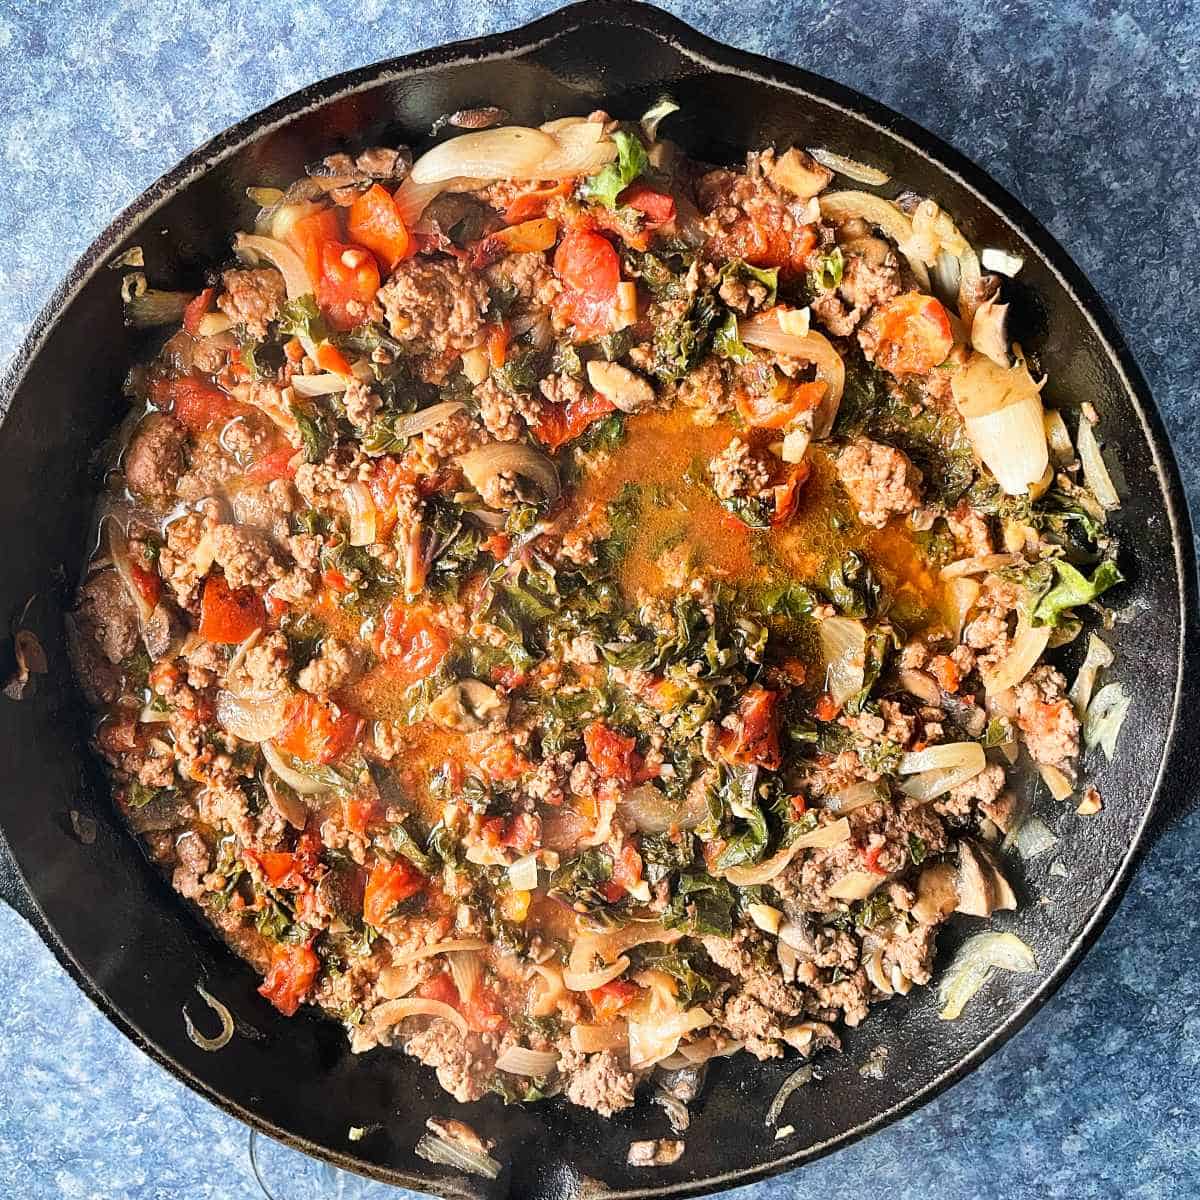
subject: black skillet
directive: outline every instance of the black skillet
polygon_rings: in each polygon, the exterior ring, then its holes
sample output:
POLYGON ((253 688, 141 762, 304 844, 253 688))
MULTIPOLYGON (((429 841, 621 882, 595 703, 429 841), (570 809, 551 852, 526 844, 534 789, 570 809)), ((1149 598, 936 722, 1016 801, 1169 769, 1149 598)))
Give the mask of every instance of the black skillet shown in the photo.
MULTIPOLYGON (((36 698, 17 704, 1 700, 0 884, 91 998, 133 1041, 210 1100, 279 1140, 379 1179, 437 1193, 523 1197, 700 1192, 741 1184, 814 1158, 896 1120, 972 1070, 1027 1021, 1058 987, 1108 920, 1146 844, 1181 794, 1197 757, 1179 728, 1180 702, 1198 667, 1195 570, 1187 512, 1171 451, 1144 382, 1096 295, 1066 255, 1019 204, 947 145, 882 106, 814 75, 716 44, 657 10, 623 0, 589 0, 514 32, 393 60, 315 85, 268 108, 199 149, 144 194, 97 239, 49 303, 2 382, 5 411, 0 431, 0 519, 9 533, 0 589, 0 614, 17 614, 37 594, 29 619, 50 651, 51 672, 36 698), (155 287, 195 287, 205 266, 227 258, 230 232, 252 219, 246 186, 287 183, 313 158, 347 146, 421 142, 435 118, 454 109, 500 103, 528 125, 597 107, 633 118, 665 92, 682 106, 668 130, 693 156, 732 163, 750 147, 818 144, 878 164, 904 186, 938 198, 974 242, 1023 254, 1027 264, 1013 287, 1020 339, 1049 369, 1053 397, 1094 403, 1119 449, 1129 495, 1122 512, 1126 603, 1142 610, 1136 622, 1117 625, 1109 638, 1134 701, 1115 764, 1093 763, 1106 806, 1098 817, 1066 821, 1069 880, 1047 874, 1053 854, 1037 858, 1019 885, 1027 904, 995 922, 1029 941, 1041 967, 1035 975, 1004 975, 955 1023, 940 1022, 928 988, 878 1008, 788 1112, 796 1134, 779 1143, 763 1125, 763 1113, 795 1061, 758 1065, 744 1057, 716 1065, 677 1165, 652 1171, 625 1166, 629 1140, 667 1134, 663 1112, 646 1104, 609 1122, 561 1103, 505 1107, 495 1098, 459 1110, 416 1063, 394 1053, 350 1056, 342 1029, 307 1012, 285 1021, 254 993, 257 980, 172 893, 120 826, 84 740, 87 721, 66 667, 61 616, 67 586, 85 555, 84 534, 93 497, 88 457, 119 419, 121 377, 145 345, 122 325, 117 275, 105 265, 131 245, 141 245, 155 287), (423 1163, 412 1150, 428 1114, 458 1114, 495 1139, 504 1171, 494 1185, 423 1163), (186 1038, 180 1012, 198 979, 231 1007, 241 1031, 223 1051, 204 1054, 186 1038), (865 1079, 857 1065, 880 1042, 890 1049, 883 1079, 865 1079), (377 1125, 379 1130, 352 1144, 349 1127, 377 1125)), ((965 921, 942 937, 941 963, 977 922, 965 921)))

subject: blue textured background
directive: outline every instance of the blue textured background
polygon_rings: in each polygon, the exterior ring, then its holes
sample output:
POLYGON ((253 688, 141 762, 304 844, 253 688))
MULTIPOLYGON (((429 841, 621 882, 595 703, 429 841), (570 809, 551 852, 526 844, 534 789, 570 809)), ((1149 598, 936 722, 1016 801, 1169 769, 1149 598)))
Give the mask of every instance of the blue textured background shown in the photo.
MULTIPOLYGON (((715 1, 664 5, 717 38, 824 73, 885 102, 940 134, 991 172, 1043 221, 1089 274, 1117 316, 1166 416, 1193 499, 1198 496, 1194 391, 1200 372, 1200 308, 1191 278, 1200 248, 1195 159, 1200 112, 1200 9, 1184 0, 1030 3, 1011 0, 715 1)), ((0 365, 8 358, 65 269, 115 213, 194 145, 280 96, 328 74, 444 41, 511 27, 556 6, 547 0, 424 3, 419 0, 210 0, 0 0, 0 365)), ((1194 874, 1199 815, 1154 851, 1097 948, 1034 1023, 972 1077, 915 1116, 830 1160, 735 1195, 907 1200, 1142 1198, 1157 1200, 1200 1195, 1200 981, 1194 965, 1200 918, 1194 874)), ((127 1043, 98 1014, 21 920, 0 905, 0 1197, 87 1200, 237 1200, 258 1195, 246 1156, 247 1130, 186 1090, 127 1043)), ((337 1183, 294 1157, 268 1163, 278 1200, 384 1195, 386 1189, 337 1183)))

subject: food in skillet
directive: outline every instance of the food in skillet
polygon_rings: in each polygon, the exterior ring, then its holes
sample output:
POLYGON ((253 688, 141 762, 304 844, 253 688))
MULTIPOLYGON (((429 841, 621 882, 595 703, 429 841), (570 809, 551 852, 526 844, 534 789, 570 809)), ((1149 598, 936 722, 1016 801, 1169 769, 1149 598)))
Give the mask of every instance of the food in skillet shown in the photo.
MULTIPOLYGON (((1081 728, 1111 754, 1126 702, 1118 684, 1094 687, 1111 656, 1095 633, 1073 691, 1044 653, 1083 635, 1081 617, 1119 577, 1106 516, 1118 503, 1086 403, 1069 418, 1042 404, 1040 371, 1008 337, 1002 284, 932 199, 833 187, 833 171, 800 149, 750 153, 744 170, 706 169, 655 136, 661 109, 639 127, 595 116, 454 136, 417 160, 387 149, 331 156, 285 192, 252 188, 258 222, 232 239, 237 262, 197 294, 158 293, 129 277, 130 317, 183 324, 128 380, 131 414, 99 513, 99 541, 72 622, 74 652, 120 807, 156 862, 265 978, 260 992, 285 1015, 315 1003, 345 1022, 355 1051, 398 1046, 432 1068, 456 1099, 565 1097, 607 1115, 630 1105, 655 1067, 690 1096, 706 1060, 744 1050, 762 1059, 831 1046, 877 1002, 929 982, 938 928, 956 911, 979 919, 1016 906, 1001 847, 1031 828, 1007 774, 1023 755, 1060 801, 1078 793, 1084 814, 1101 803, 1079 774, 1081 728)), ((987 933, 951 972, 942 1014, 952 1018, 995 965, 1030 970, 1032 955, 1011 933, 987 933)), ((824 154, 835 169, 894 193, 884 176, 824 154)), ((1010 274, 1020 261, 984 253, 1010 274)))

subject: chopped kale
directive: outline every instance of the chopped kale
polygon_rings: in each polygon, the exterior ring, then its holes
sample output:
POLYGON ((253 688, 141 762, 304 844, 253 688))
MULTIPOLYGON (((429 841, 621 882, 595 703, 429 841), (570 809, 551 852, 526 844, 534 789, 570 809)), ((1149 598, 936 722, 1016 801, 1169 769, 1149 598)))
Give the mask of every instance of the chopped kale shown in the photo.
POLYGON ((692 864, 694 858, 693 835, 684 830, 675 838, 665 832, 642 835, 639 848, 645 867, 645 878, 652 886, 669 877, 673 872, 683 870, 692 864))
POLYGON ((579 912, 590 912, 609 904, 603 887, 612 880, 612 858, 598 849, 589 849, 578 857, 564 864, 552 874, 548 894, 562 901, 579 912))
POLYGON ((606 165, 596 174, 585 179, 579 190, 581 198, 615 210, 620 193, 639 177, 648 172, 650 165, 644 146, 637 136, 622 130, 618 130, 612 135, 618 151, 617 160, 606 165))
POLYGON ((663 915, 662 922, 666 928, 682 929, 694 935, 713 934, 725 937, 733 936, 733 914, 737 900, 733 887, 725 881, 703 873, 685 873, 680 876, 675 893, 663 915))

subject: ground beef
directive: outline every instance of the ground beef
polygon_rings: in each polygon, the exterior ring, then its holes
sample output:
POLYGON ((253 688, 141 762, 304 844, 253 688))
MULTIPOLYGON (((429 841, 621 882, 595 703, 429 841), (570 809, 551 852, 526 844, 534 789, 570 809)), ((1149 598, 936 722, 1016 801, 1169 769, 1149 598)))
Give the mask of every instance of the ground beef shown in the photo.
POLYGON ((187 436, 184 427, 172 417, 152 412, 143 420, 129 443, 124 460, 126 483, 133 493, 158 508, 167 507, 173 499, 183 466, 183 451, 187 436))
POLYGON ((934 809, 941 814, 963 818, 969 815, 972 807, 977 805, 992 804, 1003 790, 1006 780, 1004 768, 997 764, 989 764, 982 772, 952 789, 934 802, 934 809))
POLYGON ((362 380, 352 379, 343 394, 343 401, 348 419, 358 429, 367 430, 383 405, 381 400, 362 380))
POLYGON ((296 471, 295 486, 308 505, 328 514, 337 516, 344 515, 346 511, 344 495, 346 484, 359 479, 360 467, 369 460, 360 451, 346 444, 337 446, 321 463, 301 463, 296 471))
POLYGON ((714 425, 720 416, 731 411, 734 403, 719 363, 716 359, 710 357, 687 374, 675 387, 674 397, 680 403, 694 410, 693 420, 704 427, 714 425))
POLYGON ((290 481, 285 479, 261 483, 251 483, 237 491, 231 499, 235 521, 239 524, 252 527, 271 536, 277 543, 285 544, 290 531, 290 517, 296 510, 296 496, 290 481))
POLYGON ((857 509, 860 520, 867 525, 881 529, 893 514, 904 514, 919 508, 921 501, 918 489, 922 476, 903 452, 892 447, 863 438, 859 438, 843 449, 836 459, 837 473, 857 509))
POLYGON ((760 1060, 781 1057, 784 1051, 780 1041, 783 1035, 783 1029, 775 1015, 757 1000, 742 991, 725 1002, 721 1015, 721 1020, 729 1035, 744 1042, 746 1050, 760 1060))
POLYGON ((836 337, 849 337, 873 306, 885 303, 901 293, 900 269, 894 256, 881 242, 877 244, 883 248, 883 254, 847 253, 842 280, 837 287, 814 299, 811 304, 812 316, 836 337))
POLYGON ((502 389, 494 379, 490 377, 474 389, 474 393, 481 420, 493 439, 504 442, 514 442, 521 438, 525 428, 512 395, 502 389))
POLYGON ((495 1054, 477 1035, 472 1035, 465 1041, 457 1029, 448 1022, 436 1019, 428 1028, 412 1037, 405 1043, 404 1050, 424 1064, 434 1068, 441 1086, 457 1100, 463 1103, 479 1100, 487 1091, 487 1084, 494 1070, 495 1054))
POLYGON ((394 337, 429 354, 440 355, 469 348, 478 342, 489 301, 487 281, 454 258, 415 257, 400 264, 390 279, 379 291, 378 298, 384 309, 389 329, 394 337))
POLYGON ((285 573, 284 567, 277 558, 270 539, 259 531, 235 525, 216 525, 208 534, 216 563, 222 568, 227 585, 235 591, 246 586, 262 592, 285 573))
POLYGON ((524 305, 545 309, 551 305, 561 290, 561 285, 551 270, 543 253, 537 252, 510 254, 486 270, 485 275, 491 288, 499 292, 512 291, 524 305))
POLYGON ((267 336, 269 323, 277 317, 279 309, 286 297, 286 287, 281 273, 273 268, 226 271, 223 276, 224 291, 217 299, 218 307, 237 325, 243 325, 251 336, 260 340, 267 336))
POLYGON ((270 692, 283 687, 287 684, 291 663, 289 646, 286 637, 282 633, 274 632, 261 639, 247 650, 242 669, 251 688, 260 692, 270 692))
POLYGON ((709 467, 716 496, 724 500, 757 496, 767 488, 770 478, 770 472, 764 461, 752 452, 746 442, 735 436, 726 447, 711 460, 709 467))
POLYGON ((361 666, 361 660, 351 644, 337 638, 326 637, 321 645, 320 653, 300 671, 296 682, 301 688, 315 695, 325 696, 348 683, 357 673, 361 666))
POLYGON ((539 390, 548 403, 564 406, 582 401, 586 394, 585 385, 579 377, 567 374, 552 373, 541 380, 539 384, 539 390))
POLYGON ((637 1078, 624 1065, 615 1052, 606 1051, 586 1055, 573 1051, 568 1042, 561 1052, 559 1069, 564 1078, 566 1094, 571 1103, 593 1110, 606 1117, 610 1117, 618 1111, 633 1106, 637 1078))
POLYGON ((1074 780, 1074 761, 1079 751, 1080 725, 1070 701, 1065 696, 1066 682, 1062 674, 1052 667, 1044 665, 1034 669, 1015 690, 1016 721, 1031 757, 1041 765, 1055 766, 1074 780))
POLYGON ((485 439, 478 424, 468 412, 457 412, 421 434, 424 448, 430 460, 430 466, 435 470, 442 464, 476 447, 485 439))
POLYGON ((82 587, 75 617, 81 632, 100 649, 105 659, 112 664, 119 663, 136 649, 139 643, 139 627, 136 613, 116 570, 102 570, 91 575, 82 587))
POLYGON ((883 948, 882 965, 886 976, 891 977, 892 966, 898 967, 905 977, 916 984, 927 984, 931 977, 933 960, 936 949, 937 925, 905 924, 902 932, 892 932, 883 948))
POLYGON ((953 510, 944 515, 950 531, 954 537, 959 554, 964 557, 976 557, 993 553, 993 544, 987 518, 975 510, 964 500, 953 510))

